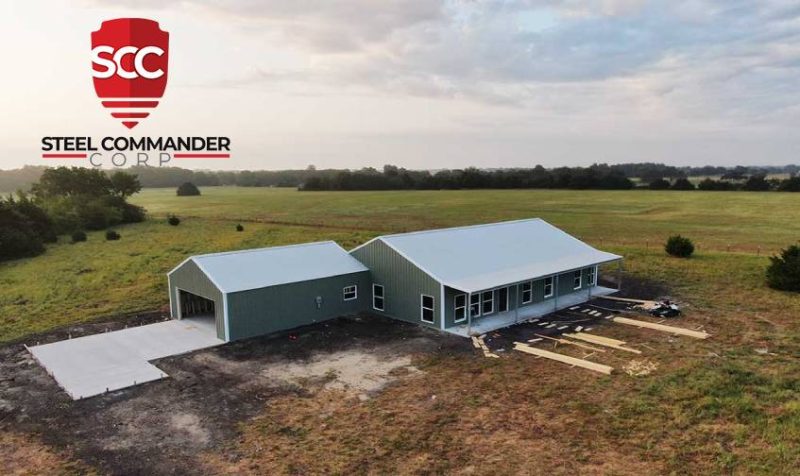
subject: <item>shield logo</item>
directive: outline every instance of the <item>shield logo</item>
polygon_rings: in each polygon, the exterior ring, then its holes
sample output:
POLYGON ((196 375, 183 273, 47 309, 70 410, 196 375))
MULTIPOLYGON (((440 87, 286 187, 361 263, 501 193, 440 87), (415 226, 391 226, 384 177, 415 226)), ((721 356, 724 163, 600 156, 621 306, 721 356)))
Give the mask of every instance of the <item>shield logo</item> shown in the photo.
POLYGON ((104 107, 109 109, 112 117, 121 120, 122 124, 131 129, 148 116, 159 103, 166 87, 168 74, 169 33, 161 30, 158 23, 152 20, 139 18, 120 18, 102 22, 100 30, 91 33, 92 51, 92 71, 94 88, 104 107))

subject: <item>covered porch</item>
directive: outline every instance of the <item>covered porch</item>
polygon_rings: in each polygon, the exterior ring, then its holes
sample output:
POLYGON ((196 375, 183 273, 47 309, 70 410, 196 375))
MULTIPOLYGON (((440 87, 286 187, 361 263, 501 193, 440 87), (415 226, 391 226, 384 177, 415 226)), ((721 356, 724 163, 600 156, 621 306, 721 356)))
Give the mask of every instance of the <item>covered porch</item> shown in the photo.
POLYGON ((539 317, 583 303, 597 296, 606 296, 618 292, 617 289, 596 285, 586 289, 558 296, 557 299, 552 299, 521 307, 507 311, 473 319, 469 322, 447 327, 443 331, 466 337, 483 334, 534 318, 539 317))

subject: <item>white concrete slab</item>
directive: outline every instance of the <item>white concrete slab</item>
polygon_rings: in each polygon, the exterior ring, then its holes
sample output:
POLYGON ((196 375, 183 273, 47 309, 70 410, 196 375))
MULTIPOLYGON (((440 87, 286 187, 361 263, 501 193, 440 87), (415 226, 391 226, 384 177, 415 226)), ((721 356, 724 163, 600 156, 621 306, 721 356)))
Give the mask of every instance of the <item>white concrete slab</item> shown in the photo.
POLYGON ((100 394, 167 377, 168 375, 147 361, 224 344, 214 333, 213 319, 210 326, 206 318, 200 319, 189 319, 173 320, 31 347, 27 349, 66 392, 75 400, 100 394))

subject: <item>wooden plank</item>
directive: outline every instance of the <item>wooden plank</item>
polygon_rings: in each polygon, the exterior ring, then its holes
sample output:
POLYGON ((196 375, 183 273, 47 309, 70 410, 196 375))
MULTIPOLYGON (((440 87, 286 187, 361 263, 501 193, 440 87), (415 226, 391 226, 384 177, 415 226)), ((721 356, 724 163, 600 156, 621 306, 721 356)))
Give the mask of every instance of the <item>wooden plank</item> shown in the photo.
POLYGON ((619 340, 605 337, 584 332, 577 333, 572 333, 574 334, 566 333, 562 335, 569 337, 576 338, 582 340, 596 342, 600 342, 615 345, 623 345, 627 342, 619 340))
MULTIPOLYGON (((578 342, 572 341, 566 339, 556 338, 546 336, 538 334, 534 334, 540 338, 539 340, 543 339, 547 339, 555 341, 559 343, 573 345, 590 350, 597 352, 605 352, 605 350, 578 342)), ((527 341, 531 343, 531 340, 527 341)))
POLYGON ((635 303, 638 304, 653 303, 656 301, 651 301, 647 300, 639 299, 624 298, 612 296, 596 296, 596 298, 610 300, 615 301, 635 303))
MULTIPOLYGON (((575 334, 564 334, 564 336, 569 337, 598 345, 636 354, 641 354, 641 351, 631 348, 625 347, 621 344, 610 342, 615 340, 611 339, 602 338, 602 340, 597 340, 596 338, 601 336, 596 336, 584 333, 579 333, 575 334)), ((623 341, 615 341, 619 343, 623 341)))
POLYGON ((571 365, 591 370, 608 375, 612 374, 613 368, 609 366, 569 356, 532 347, 522 343, 515 342, 515 350, 571 365))
POLYGON ((682 335, 699 339, 707 339, 711 335, 703 331, 695 331, 688 329, 660 324, 657 324, 639 320, 620 317, 615 317, 612 321, 622 324, 630 325, 642 328, 646 328, 656 330, 673 334, 682 335))

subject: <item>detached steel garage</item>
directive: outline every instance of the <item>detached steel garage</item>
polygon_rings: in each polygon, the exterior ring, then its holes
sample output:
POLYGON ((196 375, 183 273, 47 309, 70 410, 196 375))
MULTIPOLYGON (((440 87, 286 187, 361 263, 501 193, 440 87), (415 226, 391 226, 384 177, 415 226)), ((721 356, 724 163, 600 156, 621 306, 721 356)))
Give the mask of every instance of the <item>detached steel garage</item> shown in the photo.
POLYGON ((193 256, 189 258, 168 273, 171 313, 174 319, 189 317, 213 320, 217 338, 229 341, 271 333, 358 312, 366 308, 362 302, 371 283, 369 270, 333 241, 193 256))

